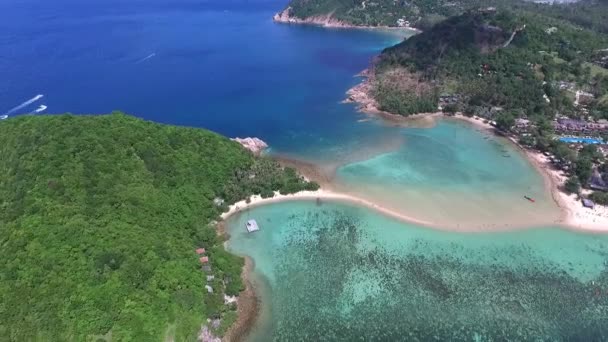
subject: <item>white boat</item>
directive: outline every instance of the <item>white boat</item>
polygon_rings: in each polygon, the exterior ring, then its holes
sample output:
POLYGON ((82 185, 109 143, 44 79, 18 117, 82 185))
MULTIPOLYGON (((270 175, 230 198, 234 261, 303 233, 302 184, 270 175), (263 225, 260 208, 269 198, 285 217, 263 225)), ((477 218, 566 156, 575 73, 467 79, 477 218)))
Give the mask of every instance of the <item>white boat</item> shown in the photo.
POLYGON ((0 120, 4 120, 8 118, 8 115, 1 115, 0 118, 0 120))

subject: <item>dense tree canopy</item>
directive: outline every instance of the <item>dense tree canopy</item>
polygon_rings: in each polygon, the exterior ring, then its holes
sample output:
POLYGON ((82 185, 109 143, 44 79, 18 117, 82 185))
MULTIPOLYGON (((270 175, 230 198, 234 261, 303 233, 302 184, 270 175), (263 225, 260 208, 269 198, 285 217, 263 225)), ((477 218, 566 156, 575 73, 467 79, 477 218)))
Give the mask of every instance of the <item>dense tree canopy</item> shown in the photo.
POLYGON ((542 13, 553 18, 570 22, 578 26, 604 33, 608 33, 608 0, 580 0, 576 2, 554 3, 550 4, 523 0, 464 0, 460 1, 434 0, 291 0, 288 6, 292 7, 292 15, 299 18, 305 18, 330 15, 336 19, 354 25, 377 26, 397 26, 397 19, 404 18, 410 21, 412 25, 425 31, 429 29, 435 24, 449 17, 461 14, 465 11, 471 9, 491 6, 542 13))
POLYGON ((191 340, 207 317, 223 315, 223 293, 236 294, 243 287, 240 278, 242 259, 227 253, 210 222, 222 211, 212 200, 220 195, 232 202, 252 194, 276 190, 291 192, 313 187, 302 180, 291 170, 283 170, 270 160, 255 158, 238 144, 214 133, 203 130, 157 124, 117 113, 104 116, 23 116, 0 122, 0 284, 0 337, 10 341, 85 341, 93 336, 110 334, 115 341, 155 341, 171 336, 177 341, 191 340), (212 267, 214 294, 206 294, 205 279, 195 252, 195 247, 205 247, 212 267), (254 175, 255 185, 246 181, 240 174, 254 175), (271 175, 272 179, 256 174, 260 167, 271 175), (235 181, 240 185, 240 192, 229 190, 235 181))
MULTIPOLYGON (((471 11, 444 20, 428 30, 384 51, 375 65, 374 95, 381 108, 388 110, 396 107, 395 113, 407 115, 420 112, 419 108, 436 108, 441 95, 449 95, 462 111, 488 117, 495 111, 506 110, 515 116, 540 116, 551 120, 556 113, 566 115, 574 113, 573 100, 557 87, 558 82, 569 82, 585 89, 593 86, 593 92, 598 99, 602 99, 608 89, 605 85, 608 71, 591 62, 595 60, 597 51, 608 44, 607 38, 592 31, 581 29, 570 24, 542 14, 520 10, 516 12, 502 10, 484 9, 471 11), (425 89, 425 94, 435 94, 435 99, 417 94, 409 89, 425 89), (400 79, 387 76, 405 68, 409 73, 399 71, 400 79), (422 107, 417 105, 422 99, 426 105, 422 107)), ((601 106, 607 102, 598 100, 596 106, 601 116, 601 106)))

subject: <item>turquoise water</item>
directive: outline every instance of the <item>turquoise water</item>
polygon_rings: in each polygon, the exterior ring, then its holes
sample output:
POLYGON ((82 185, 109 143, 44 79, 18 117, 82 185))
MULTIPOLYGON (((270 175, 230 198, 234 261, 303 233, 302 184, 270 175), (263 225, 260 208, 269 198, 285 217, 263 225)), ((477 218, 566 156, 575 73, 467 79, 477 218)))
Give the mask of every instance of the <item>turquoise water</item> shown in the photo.
POLYGON ((557 219, 558 211, 549 193, 545 188, 542 177, 517 149, 503 138, 471 126, 469 123, 452 120, 442 120, 433 128, 404 128, 400 131, 404 142, 394 151, 378 155, 366 160, 345 164, 337 169, 335 181, 338 190, 368 198, 386 207, 446 226, 463 223, 492 227, 509 224, 528 225, 551 222, 557 219), (524 194, 537 200, 534 204, 524 199, 524 194))
MULTIPOLYGON (((49 108, 41 113, 103 113, 118 109, 158 122, 211 129, 228 136, 257 136, 271 143, 271 153, 310 161, 329 173, 336 187, 413 216, 466 230, 471 225, 491 229, 520 223, 551 222, 557 214, 539 175, 511 146, 463 124, 445 121, 430 129, 391 127, 356 112, 353 105, 340 104, 346 91, 360 80, 353 76, 368 66, 371 57, 404 37, 400 34, 273 24, 270 18, 287 0, 231 0, 210 2, 194 0, 77 1, 12 0, 0 2, 0 67, 5 82, 0 82, 0 115, 44 93, 40 100, 22 108, 25 114, 44 104, 49 108), (522 199, 524 194, 538 199, 534 205, 522 199)), ((596 296, 598 288, 606 295, 606 237, 546 229, 491 234, 460 234, 431 230, 397 222, 363 208, 328 203, 320 207, 308 202, 293 202, 257 208, 230 220, 230 249, 253 258, 264 309, 252 340, 351 340, 477 339, 529 339, 533 336, 547 336, 552 339, 606 340, 606 296, 596 296), (242 223, 246 217, 256 217, 263 231, 245 236, 242 223)))
POLYGON ((261 317, 248 340, 255 341, 286 340, 292 341, 309 340, 474 340, 481 341, 500 340, 605 341, 608 337, 608 236, 576 233, 556 228, 542 228, 504 233, 454 233, 422 228, 396 221, 366 209, 332 202, 292 201, 255 208, 231 218, 228 222, 230 251, 253 257, 258 288, 264 304, 261 317), (255 217, 262 230, 251 235, 245 232, 244 222, 255 217))

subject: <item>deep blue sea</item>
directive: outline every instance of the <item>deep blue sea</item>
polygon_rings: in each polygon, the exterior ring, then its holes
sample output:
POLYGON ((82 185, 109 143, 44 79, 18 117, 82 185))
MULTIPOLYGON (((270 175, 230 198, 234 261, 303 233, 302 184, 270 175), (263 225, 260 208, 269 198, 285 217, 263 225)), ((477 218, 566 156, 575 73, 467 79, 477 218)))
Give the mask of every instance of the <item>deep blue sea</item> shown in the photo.
POLYGON ((489 227, 497 223, 512 224, 515 216, 520 218, 516 224, 552 223, 558 210, 545 190, 541 176, 513 148, 466 125, 445 121, 430 129, 393 127, 357 112, 354 105, 339 103, 346 97, 345 92, 361 80, 354 76, 362 71, 382 49, 402 41, 411 32, 332 29, 308 26, 277 24, 272 21, 273 14, 285 7, 287 0, 232 0, 212 1, 190 0, 0 0, 0 114, 21 115, 41 110, 36 115, 55 113, 101 114, 119 110, 156 122, 206 128, 231 137, 256 136, 268 142, 273 153, 311 162, 328 174, 339 191, 352 193, 404 213, 446 226, 466 222, 489 227), (534 208, 523 200, 524 194, 538 199, 534 208))
POLYGON ((157 122, 208 128, 228 136, 256 136, 268 141, 276 152, 318 154, 320 147, 335 148, 333 141, 356 135, 373 138, 375 128, 370 125, 355 125, 353 106, 339 104, 346 90, 357 82, 355 75, 366 67, 374 53, 403 39, 401 35, 355 30, 327 30, 320 28, 273 24, 271 16, 286 5, 287 0, 202 0, 55 0, 0 0, 0 115, 41 93, 45 97, 14 113, 29 113, 44 105, 49 107, 41 113, 107 113, 116 109, 157 122))

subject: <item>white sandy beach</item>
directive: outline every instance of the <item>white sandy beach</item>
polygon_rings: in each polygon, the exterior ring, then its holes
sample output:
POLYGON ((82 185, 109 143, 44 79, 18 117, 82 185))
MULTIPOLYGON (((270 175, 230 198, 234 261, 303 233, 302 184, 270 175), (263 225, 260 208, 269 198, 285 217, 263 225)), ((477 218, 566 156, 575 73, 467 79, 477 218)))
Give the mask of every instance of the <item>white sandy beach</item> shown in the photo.
POLYGON ((608 232, 608 207, 597 205, 592 209, 584 207, 581 201, 576 194, 568 194, 561 190, 562 189, 568 177, 561 171, 554 168, 548 158, 544 155, 538 152, 526 150, 526 152, 532 162, 544 173, 550 184, 553 194, 554 199, 563 212, 563 224, 571 228, 578 230, 608 232))
MULTIPOLYGON (((596 205, 594 209, 585 208, 578 196, 574 194, 570 195, 561 190, 567 180, 567 176, 560 170, 555 169, 548 158, 540 152, 534 151, 524 148, 511 138, 509 140, 521 149, 525 153, 528 158, 544 176, 551 191, 553 198, 563 214, 560 224, 572 229, 578 230, 589 231, 608 232, 608 207, 596 205)), ((456 115, 455 118, 466 121, 479 127, 490 130, 495 130, 490 124, 485 122, 480 118, 456 115)))
POLYGON ((224 220, 233 215, 244 210, 261 205, 290 200, 311 200, 322 199, 340 201, 351 203, 367 207, 382 213, 386 215, 403 221, 426 226, 437 226, 434 222, 427 221, 419 219, 385 208, 367 200, 350 195, 338 193, 324 189, 320 189, 315 191, 304 191, 293 194, 284 195, 276 192, 274 196, 270 198, 263 198, 258 195, 253 196, 249 199, 249 203, 246 201, 240 201, 230 206, 228 211, 223 213, 220 217, 224 220))
MULTIPOLYGON (((519 147, 525 153, 528 158, 544 176, 547 182, 547 185, 551 190, 553 198, 562 211, 563 217, 560 223, 571 229, 589 231, 608 232, 608 207, 596 205, 594 209, 585 208, 577 195, 573 194, 568 194, 561 190, 567 180, 567 176, 560 170, 555 169, 548 158, 540 152, 534 151, 524 148, 511 138, 509 140, 519 147)), ((479 118, 471 118, 457 114, 456 118, 463 120, 485 129, 494 130, 492 126, 479 118)))

